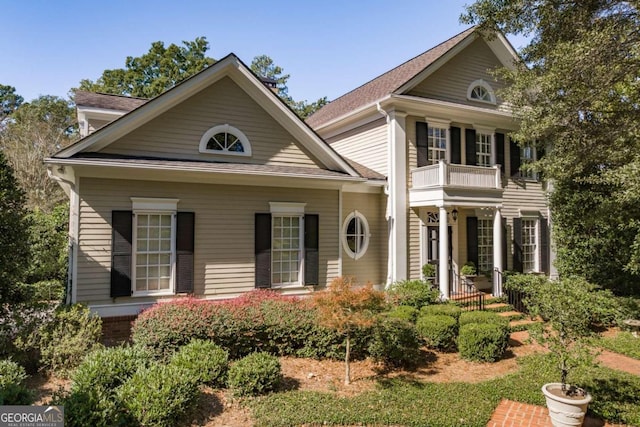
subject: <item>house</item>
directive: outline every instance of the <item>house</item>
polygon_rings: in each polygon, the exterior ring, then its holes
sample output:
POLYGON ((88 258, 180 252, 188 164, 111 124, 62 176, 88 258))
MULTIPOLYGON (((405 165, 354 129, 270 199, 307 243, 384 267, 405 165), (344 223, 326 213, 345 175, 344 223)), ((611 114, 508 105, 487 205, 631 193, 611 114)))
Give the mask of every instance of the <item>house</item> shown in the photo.
POLYGON ((489 70, 512 65, 517 56, 504 37, 485 38, 473 27, 324 106, 304 124, 257 75, 232 54, 152 100, 79 92, 75 95, 82 139, 45 160, 50 174, 70 197, 70 302, 84 302, 106 319, 133 316, 153 303, 186 295, 209 299, 231 298, 255 288, 273 288, 286 294, 305 295, 344 274, 382 286, 398 280, 421 277, 421 265, 435 262, 443 298, 460 290, 459 267, 470 260, 493 279, 483 285, 499 295, 502 270, 549 271, 548 214, 542 183, 534 175, 521 173, 519 165, 535 159, 535 151, 520 148, 507 136, 518 124, 495 93, 500 86, 489 70))

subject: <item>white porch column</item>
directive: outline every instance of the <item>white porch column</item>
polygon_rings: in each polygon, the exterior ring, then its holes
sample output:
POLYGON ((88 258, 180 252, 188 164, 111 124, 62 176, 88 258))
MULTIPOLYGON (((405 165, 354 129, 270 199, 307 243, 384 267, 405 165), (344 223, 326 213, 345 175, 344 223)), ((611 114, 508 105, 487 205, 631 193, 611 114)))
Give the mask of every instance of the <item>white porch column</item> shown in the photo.
POLYGON ((449 273, 448 250, 449 245, 448 238, 448 232, 447 211, 445 207, 441 206, 439 209, 439 283, 441 298, 446 300, 449 299, 449 273))
POLYGON ((504 269, 503 262, 503 247, 502 242, 504 238, 502 224, 502 217, 500 209, 496 208, 494 212, 493 233, 493 259, 494 271, 492 276, 493 278, 493 287, 492 291, 494 296, 502 296, 502 286, 500 274, 496 274, 496 269, 502 273, 504 269))
POLYGON ((389 220, 391 225, 389 250, 390 268, 388 277, 389 283, 407 279, 407 236, 408 232, 407 225, 407 166, 405 120, 406 113, 391 110, 388 114, 389 132, 388 180, 389 196, 389 220))

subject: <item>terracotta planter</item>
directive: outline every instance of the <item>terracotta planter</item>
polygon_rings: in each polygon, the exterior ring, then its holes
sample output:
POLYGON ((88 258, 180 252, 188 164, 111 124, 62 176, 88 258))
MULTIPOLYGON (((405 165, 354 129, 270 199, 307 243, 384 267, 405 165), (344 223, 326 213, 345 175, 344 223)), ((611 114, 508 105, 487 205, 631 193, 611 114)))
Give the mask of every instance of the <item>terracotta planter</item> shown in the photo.
POLYGON ((561 383, 549 383, 542 386, 542 391, 545 396, 551 420, 553 426, 557 427, 578 426, 582 426, 589 402, 593 399, 587 392, 586 396, 574 397, 566 396, 562 395, 562 387, 561 383))

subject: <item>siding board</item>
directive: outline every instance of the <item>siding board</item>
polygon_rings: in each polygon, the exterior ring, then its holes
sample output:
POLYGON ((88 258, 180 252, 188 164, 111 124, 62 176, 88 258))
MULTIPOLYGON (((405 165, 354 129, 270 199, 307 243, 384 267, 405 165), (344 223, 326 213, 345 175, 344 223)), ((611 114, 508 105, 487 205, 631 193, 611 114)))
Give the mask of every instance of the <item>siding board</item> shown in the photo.
POLYGON ((386 176, 388 172, 387 158, 388 158, 387 146, 388 140, 387 127, 385 119, 381 118, 358 128, 327 139, 327 140, 336 151, 342 155, 363 165, 381 174, 386 176))

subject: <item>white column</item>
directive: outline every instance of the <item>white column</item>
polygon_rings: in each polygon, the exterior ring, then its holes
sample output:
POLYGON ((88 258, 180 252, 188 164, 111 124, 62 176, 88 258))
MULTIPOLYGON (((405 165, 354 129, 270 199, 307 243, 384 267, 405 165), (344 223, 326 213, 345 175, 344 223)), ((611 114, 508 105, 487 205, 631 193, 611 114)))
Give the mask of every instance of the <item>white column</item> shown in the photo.
POLYGON ((447 212, 445 207, 442 205, 439 209, 439 283, 441 298, 446 300, 449 299, 449 273, 448 250, 449 245, 448 238, 448 231, 447 212))
POLYGON ((389 194, 390 199, 391 243, 389 249, 389 256, 392 261, 391 264, 390 281, 393 282, 407 279, 407 207, 407 166, 405 122, 406 114, 401 112, 392 111, 388 113, 389 119, 389 160, 388 164, 389 194))
POLYGON ((500 209, 496 208, 494 213, 493 232, 493 257, 494 271, 492 276, 493 278, 493 287, 492 291, 494 296, 502 296, 502 290, 501 275, 496 273, 496 269, 502 273, 504 269, 503 262, 503 247, 502 243, 503 239, 502 217, 500 209))

